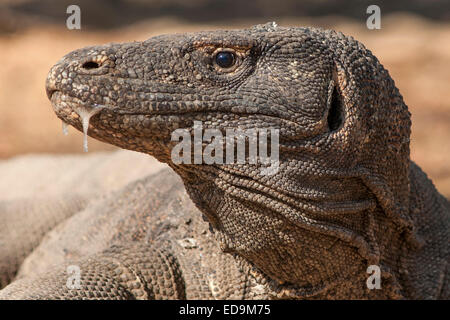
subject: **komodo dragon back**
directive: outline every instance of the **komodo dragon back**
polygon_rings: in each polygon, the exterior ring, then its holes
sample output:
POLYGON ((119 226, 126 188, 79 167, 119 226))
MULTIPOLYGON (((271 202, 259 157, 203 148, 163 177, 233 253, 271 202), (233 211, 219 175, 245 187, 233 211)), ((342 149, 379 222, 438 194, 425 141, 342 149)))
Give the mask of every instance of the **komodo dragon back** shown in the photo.
MULTIPOLYGON (((449 299, 449 204, 410 157, 410 113, 388 72, 371 52, 353 38, 332 31, 313 28, 285 28, 272 23, 241 30, 227 30, 158 36, 145 41, 87 47, 69 53, 50 70, 46 84, 47 93, 56 114, 62 121, 97 139, 123 148, 149 154, 172 169, 132 183, 122 189, 90 203, 55 228, 24 264, 18 279, 0 292, 1 298, 236 299, 273 298, 324 299, 449 299), (279 136, 269 135, 279 154, 274 173, 264 174, 267 163, 251 161, 247 155, 244 162, 198 162, 173 160, 172 152, 180 141, 173 138, 173 132, 183 132, 188 142, 198 131, 212 130, 215 138, 224 136, 230 130, 273 129, 279 136), (67 265, 79 266, 80 276, 77 289, 67 285, 67 265), (371 286, 368 270, 380 270, 378 287, 371 286), (42 257, 51 257, 60 264, 52 268, 42 257), (32 273, 27 265, 36 265, 37 274, 32 273)), ((200 140, 201 151, 207 150, 210 141, 200 140)))

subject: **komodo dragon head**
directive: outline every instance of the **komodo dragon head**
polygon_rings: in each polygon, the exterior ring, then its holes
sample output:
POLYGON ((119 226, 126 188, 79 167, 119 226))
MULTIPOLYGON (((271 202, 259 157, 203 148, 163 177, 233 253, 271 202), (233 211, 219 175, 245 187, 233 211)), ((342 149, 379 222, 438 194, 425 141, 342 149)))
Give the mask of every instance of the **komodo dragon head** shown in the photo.
POLYGON ((409 153, 410 115, 393 81, 376 57, 360 43, 340 33, 311 28, 285 28, 268 24, 242 30, 206 32, 157 36, 145 41, 88 47, 69 53, 52 68, 45 87, 58 118, 82 131, 82 118, 92 114, 88 132, 91 137, 123 148, 147 153, 168 164, 180 175, 192 200, 210 222, 224 251, 235 253, 249 261, 268 276, 281 282, 310 286, 329 283, 333 279, 345 277, 370 264, 382 265, 386 273, 398 274, 398 261, 402 252, 412 250, 417 243, 409 207, 409 153), (202 129, 217 129, 224 137, 227 129, 276 128, 279 133, 279 161, 275 174, 262 174, 265 163, 178 163, 172 159, 171 151, 180 141, 171 141, 175 129, 188 129, 189 135, 194 135, 194 121, 201 121, 202 129))

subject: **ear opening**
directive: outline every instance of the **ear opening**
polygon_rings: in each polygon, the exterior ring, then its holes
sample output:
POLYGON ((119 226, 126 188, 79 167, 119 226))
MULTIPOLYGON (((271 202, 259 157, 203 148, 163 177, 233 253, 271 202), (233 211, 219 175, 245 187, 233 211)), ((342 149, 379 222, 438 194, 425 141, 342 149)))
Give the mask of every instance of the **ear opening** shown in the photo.
POLYGON ((334 81, 331 81, 329 91, 330 91, 328 99, 328 113, 327 120, 328 126, 330 131, 334 131, 338 129, 342 125, 343 119, 343 111, 341 97, 339 93, 338 89, 334 81))

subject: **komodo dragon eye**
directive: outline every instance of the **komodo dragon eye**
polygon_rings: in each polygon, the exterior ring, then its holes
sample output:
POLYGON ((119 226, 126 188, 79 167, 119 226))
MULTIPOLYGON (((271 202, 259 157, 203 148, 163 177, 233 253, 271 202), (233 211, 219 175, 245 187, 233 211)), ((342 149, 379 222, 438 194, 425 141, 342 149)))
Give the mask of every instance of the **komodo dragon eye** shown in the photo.
POLYGON ((216 64, 220 67, 225 69, 228 68, 232 67, 235 63, 236 60, 235 57, 234 53, 226 51, 221 51, 217 53, 216 52, 215 60, 216 64))

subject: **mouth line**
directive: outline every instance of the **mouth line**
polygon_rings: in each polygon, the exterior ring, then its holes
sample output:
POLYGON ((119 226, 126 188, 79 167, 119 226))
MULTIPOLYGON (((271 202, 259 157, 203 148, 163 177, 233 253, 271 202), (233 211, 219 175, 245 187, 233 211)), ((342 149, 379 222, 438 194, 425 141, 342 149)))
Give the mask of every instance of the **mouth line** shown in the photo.
POLYGON ((55 90, 51 92, 50 102, 51 100, 53 107, 57 112, 57 107, 61 106, 61 102, 65 103, 71 110, 75 111, 79 108, 83 108, 87 110, 101 109, 96 113, 101 114, 105 112, 109 112, 121 116, 137 116, 160 117, 186 117, 193 116, 193 121, 196 114, 197 115, 209 115, 213 114, 234 115, 241 117, 242 116, 259 116, 277 121, 286 122, 296 124, 291 120, 285 119, 274 115, 262 113, 257 111, 251 112, 242 111, 238 112, 229 110, 205 109, 198 110, 190 109, 192 110, 187 109, 176 111, 153 110, 149 112, 141 111, 128 111, 119 109, 119 106, 114 106, 110 104, 90 103, 85 102, 76 97, 74 97, 59 90, 55 90))
POLYGON ((59 91, 55 89, 51 89, 50 91, 48 90, 46 90, 46 93, 49 100, 52 101, 53 96, 56 92, 60 92, 59 91))
MULTIPOLYGON (((91 103, 85 102, 76 97, 71 96, 62 92, 58 90, 54 90, 49 94, 51 103, 56 107, 65 104, 71 109, 76 111, 77 107, 89 109, 93 109, 100 108, 104 111, 108 111, 120 115, 133 115, 137 116, 141 115, 146 116, 174 116, 188 114, 205 113, 209 111, 203 110, 184 110, 176 112, 172 111, 156 110, 149 112, 137 112, 122 110, 117 106, 114 106, 110 104, 91 103), (59 97, 55 97, 55 95, 59 95, 59 97), (58 99, 58 102, 53 100, 58 99)), ((220 113, 220 111, 212 110, 208 112, 215 112, 220 113)))
POLYGON ((110 104, 90 103, 85 102, 76 97, 71 96, 62 92, 58 90, 53 90, 51 94, 50 100, 54 106, 61 106, 61 102, 65 103, 72 109, 76 111, 76 106, 83 108, 90 109, 101 108, 100 114, 103 111, 108 111, 118 115, 143 116, 179 116, 195 114, 210 114, 214 113, 247 115, 264 115, 259 113, 243 112, 239 112, 239 113, 227 111, 213 110, 184 110, 176 111, 153 110, 149 112, 142 112, 144 111, 137 112, 133 111, 121 110, 118 106, 114 106, 110 104), (58 94, 58 101, 54 101, 54 97, 58 94))

